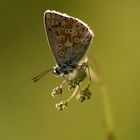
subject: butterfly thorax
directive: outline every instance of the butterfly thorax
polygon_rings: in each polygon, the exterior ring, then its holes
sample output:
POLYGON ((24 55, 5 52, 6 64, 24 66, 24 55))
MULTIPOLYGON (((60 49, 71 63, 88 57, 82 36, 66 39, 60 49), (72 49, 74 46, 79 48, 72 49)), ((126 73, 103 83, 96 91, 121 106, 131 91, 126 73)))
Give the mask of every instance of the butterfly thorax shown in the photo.
POLYGON ((77 65, 56 65, 53 69, 54 74, 58 75, 56 76, 62 75, 66 75, 71 72, 73 72, 74 69, 76 69, 77 65))

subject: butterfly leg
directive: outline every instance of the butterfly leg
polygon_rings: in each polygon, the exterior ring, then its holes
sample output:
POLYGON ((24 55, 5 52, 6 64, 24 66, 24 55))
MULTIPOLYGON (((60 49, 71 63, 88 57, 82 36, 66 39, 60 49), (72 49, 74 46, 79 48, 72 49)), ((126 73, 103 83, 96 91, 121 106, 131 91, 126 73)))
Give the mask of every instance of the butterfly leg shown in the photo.
POLYGON ((78 101, 82 102, 88 99, 90 99, 91 95, 91 93, 89 89, 89 88, 91 84, 91 78, 89 66, 87 62, 82 64, 84 65, 82 66, 85 66, 82 68, 87 70, 87 73, 89 78, 89 82, 86 88, 82 89, 80 88, 80 84, 78 84, 79 90, 79 95, 78 93, 76 97, 78 101))
POLYGON ((87 71, 89 79, 89 82, 87 88, 89 88, 91 84, 91 78, 90 69, 88 63, 87 64, 87 71))

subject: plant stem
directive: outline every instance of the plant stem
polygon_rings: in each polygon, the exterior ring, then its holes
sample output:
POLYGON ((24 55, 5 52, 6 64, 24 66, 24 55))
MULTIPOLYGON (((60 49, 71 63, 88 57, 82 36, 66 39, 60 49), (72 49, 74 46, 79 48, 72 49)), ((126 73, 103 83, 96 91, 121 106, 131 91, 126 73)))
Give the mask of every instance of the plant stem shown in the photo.
POLYGON ((114 130, 112 117, 111 113, 109 100, 107 88, 105 84, 101 84, 99 87, 99 88, 101 95, 102 100, 104 109, 104 114, 105 120, 106 132, 107 140, 115 140, 115 134, 114 130))
POLYGON ((96 69, 97 73, 95 73, 92 69, 91 71, 94 76, 91 75, 92 80, 98 85, 99 89, 102 99, 104 111, 105 122, 106 132, 106 139, 109 140, 115 140, 115 135, 113 123, 111 110, 110 107, 109 98, 106 83, 105 85, 105 80, 101 66, 99 62, 95 56, 96 55, 91 55, 92 61, 94 62, 96 69))
POLYGON ((79 86, 77 85, 73 93, 66 101, 67 102, 68 102, 76 95, 79 88, 79 86))

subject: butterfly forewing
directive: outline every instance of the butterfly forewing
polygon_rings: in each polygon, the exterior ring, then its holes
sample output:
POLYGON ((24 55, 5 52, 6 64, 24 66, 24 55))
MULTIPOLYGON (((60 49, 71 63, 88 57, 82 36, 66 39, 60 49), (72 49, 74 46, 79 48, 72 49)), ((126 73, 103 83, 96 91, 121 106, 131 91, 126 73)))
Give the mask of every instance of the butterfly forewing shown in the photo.
POLYGON ((68 64, 66 65, 72 64, 77 65, 84 55, 91 41, 93 34, 92 32, 87 25, 80 20, 69 16, 68 15, 59 13, 59 12, 47 10, 44 15, 44 19, 45 27, 48 39, 52 53, 57 63, 58 64, 62 66, 64 64, 68 64))

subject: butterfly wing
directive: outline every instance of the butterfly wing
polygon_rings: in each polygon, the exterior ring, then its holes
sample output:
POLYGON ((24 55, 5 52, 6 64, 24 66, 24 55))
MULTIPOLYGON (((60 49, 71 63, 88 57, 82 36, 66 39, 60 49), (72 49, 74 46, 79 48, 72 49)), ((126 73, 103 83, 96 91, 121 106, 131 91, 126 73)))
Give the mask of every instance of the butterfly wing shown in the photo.
POLYGON ((90 43, 93 36, 93 34, 92 32, 86 24, 80 20, 69 16, 68 15, 59 13, 59 12, 47 10, 44 15, 44 19, 45 27, 48 39, 52 53, 58 65, 62 66, 66 64, 69 65, 69 64, 76 65, 79 63, 79 62, 83 57, 90 43))

